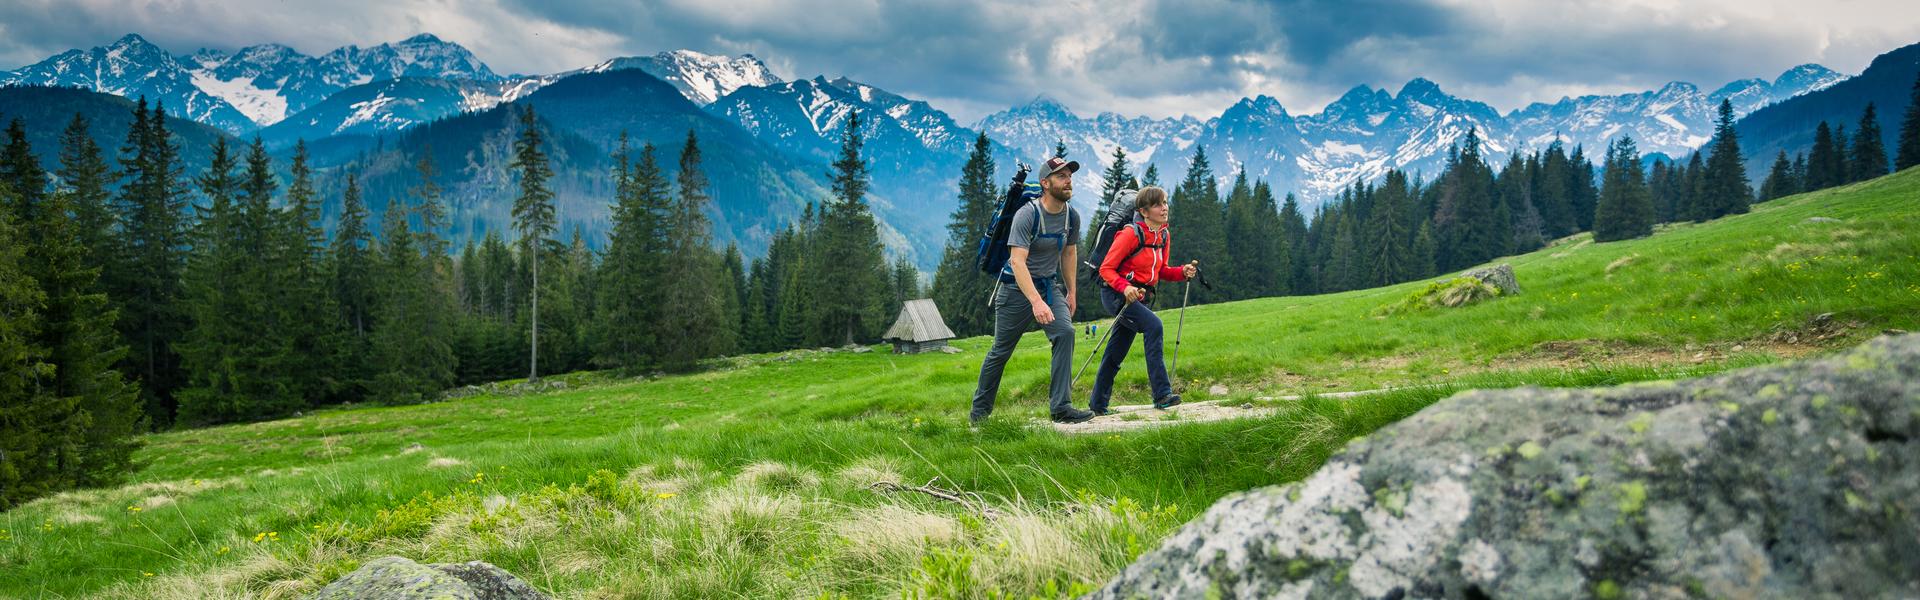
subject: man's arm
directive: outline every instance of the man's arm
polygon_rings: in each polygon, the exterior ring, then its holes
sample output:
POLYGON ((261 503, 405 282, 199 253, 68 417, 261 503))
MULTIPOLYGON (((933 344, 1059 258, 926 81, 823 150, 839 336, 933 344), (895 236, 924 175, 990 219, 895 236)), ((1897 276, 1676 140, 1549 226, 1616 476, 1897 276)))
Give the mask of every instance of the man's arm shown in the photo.
POLYGON ((1029 248, 1012 245, 1009 250, 1009 263, 1017 285, 1030 304, 1034 318, 1041 325, 1049 324, 1054 318, 1051 308, 1044 300, 1037 288, 1027 267, 1026 261, 1029 254, 1029 248))
POLYGON ((1070 314, 1077 312, 1077 275, 1078 271, 1077 244, 1067 244, 1061 255, 1060 271, 1064 276, 1066 299, 1070 314))

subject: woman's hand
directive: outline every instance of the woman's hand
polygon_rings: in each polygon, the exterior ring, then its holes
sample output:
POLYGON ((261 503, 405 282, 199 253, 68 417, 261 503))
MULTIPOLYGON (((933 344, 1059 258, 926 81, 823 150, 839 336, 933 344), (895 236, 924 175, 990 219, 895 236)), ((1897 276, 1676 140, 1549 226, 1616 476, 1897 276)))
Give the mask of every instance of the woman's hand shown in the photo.
POLYGON ((1129 303, 1140 301, 1144 296, 1146 292, 1141 288, 1129 285, 1123 293, 1129 303))
POLYGON ((1193 279, 1197 274, 1197 261, 1193 261, 1188 264, 1181 267, 1183 276, 1183 279, 1193 279))

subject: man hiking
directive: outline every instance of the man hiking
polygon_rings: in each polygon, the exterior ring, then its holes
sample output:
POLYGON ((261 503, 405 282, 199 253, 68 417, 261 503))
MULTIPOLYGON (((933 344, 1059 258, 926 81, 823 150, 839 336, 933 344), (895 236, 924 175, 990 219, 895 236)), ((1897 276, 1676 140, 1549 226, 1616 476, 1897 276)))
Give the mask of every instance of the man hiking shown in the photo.
POLYGON ((1176 267, 1168 265, 1170 250, 1168 226, 1170 215, 1166 192, 1158 187, 1146 187, 1137 194, 1134 205, 1137 221, 1116 232, 1097 273, 1103 284, 1100 289, 1103 306, 1116 317, 1089 397, 1089 407, 1094 414, 1107 415, 1115 377, 1137 333, 1142 336, 1147 370, 1155 408, 1164 409, 1180 404, 1180 397, 1173 392, 1163 357, 1163 327, 1159 318, 1146 305, 1159 281, 1184 281, 1196 275, 1197 267, 1192 264, 1176 267))
POLYGON ((1072 179, 1080 164, 1057 157, 1047 160, 1041 170, 1041 199, 1022 207, 1013 215, 1008 232, 1009 257, 991 301, 995 309, 994 341, 983 362, 969 417, 976 425, 991 415, 1004 368, 1021 336, 1037 322, 1052 345, 1049 397, 1050 416, 1055 422, 1077 423, 1092 419, 1093 413, 1075 408, 1071 405, 1072 362, 1075 333, 1070 319, 1076 307, 1074 274, 1080 226, 1078 213, 1071 208, 1072 179))

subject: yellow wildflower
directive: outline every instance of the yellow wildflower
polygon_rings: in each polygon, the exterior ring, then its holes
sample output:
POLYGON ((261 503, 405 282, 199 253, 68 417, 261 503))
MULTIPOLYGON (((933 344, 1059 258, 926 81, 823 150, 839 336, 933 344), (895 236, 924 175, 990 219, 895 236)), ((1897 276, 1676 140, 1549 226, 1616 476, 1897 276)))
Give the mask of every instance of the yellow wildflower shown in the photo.
POLYGON ((677 496, 677 493, 669 492, 661 492, 656 495, 657 498, 662 500, 669 499, 677 496))

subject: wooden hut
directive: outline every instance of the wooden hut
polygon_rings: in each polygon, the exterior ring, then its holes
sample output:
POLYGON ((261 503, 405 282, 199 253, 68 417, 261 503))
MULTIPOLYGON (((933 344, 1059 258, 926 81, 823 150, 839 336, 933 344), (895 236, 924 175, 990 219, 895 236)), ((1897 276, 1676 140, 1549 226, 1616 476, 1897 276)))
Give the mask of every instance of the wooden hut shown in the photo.
POLYGON ((884 334, 883 339, 892 343, 896 354, 909 354, 941 350, 949 346, 948 341, 956 336, 945 324, 933 299, 917 299, 906 302, 892 327, 884 334))

